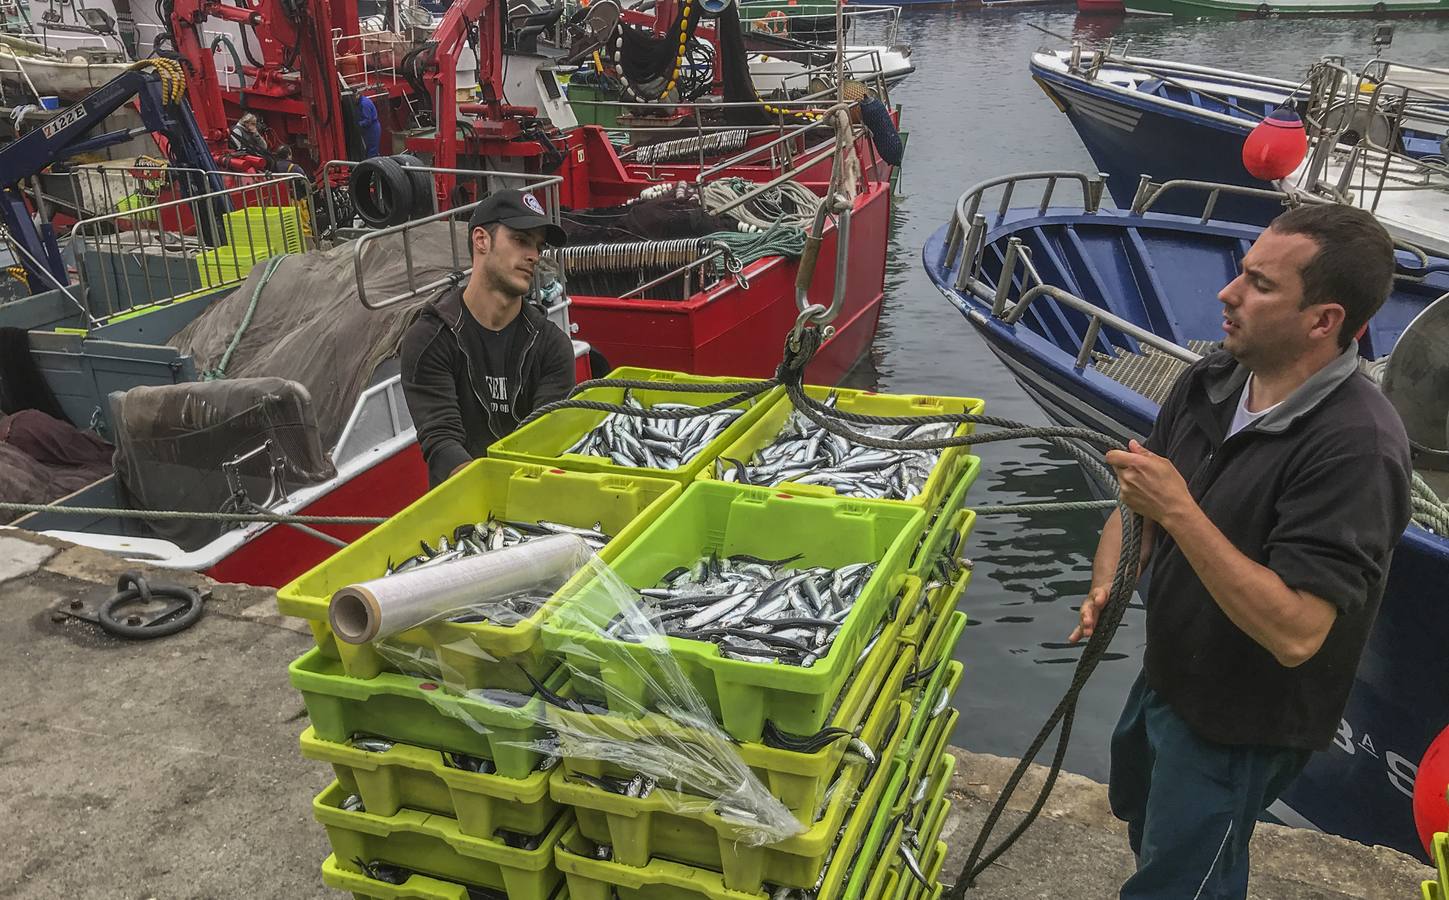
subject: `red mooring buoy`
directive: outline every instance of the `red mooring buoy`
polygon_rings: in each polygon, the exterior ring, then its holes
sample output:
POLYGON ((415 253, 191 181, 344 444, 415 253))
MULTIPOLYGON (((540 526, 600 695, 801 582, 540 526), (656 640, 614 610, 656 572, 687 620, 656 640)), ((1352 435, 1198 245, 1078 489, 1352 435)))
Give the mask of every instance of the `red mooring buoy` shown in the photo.
POLYGON ((1291 110, 1280 107, 1254 127, 1243 145, 1242 160, 1245 167, 1252 176, 1264 181, 1273 181, 1290 175, 1303 160, 1307 150, 1306 132, 1301 118, 1291 110))
POLYGON ((1416 827, 1426 852, 1432 856, 1432 842, 1436 832, 1449 831, 1449 799, 1445 796, 1449 787, 1449 728, 1445 728, 1429 746, 1420 762, 1414 784, 1413 809, 1416 827))

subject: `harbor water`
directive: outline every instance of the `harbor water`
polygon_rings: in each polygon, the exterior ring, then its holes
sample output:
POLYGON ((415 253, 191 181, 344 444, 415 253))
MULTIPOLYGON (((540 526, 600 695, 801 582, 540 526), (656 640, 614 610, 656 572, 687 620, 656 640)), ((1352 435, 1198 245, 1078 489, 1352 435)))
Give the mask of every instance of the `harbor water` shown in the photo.
MULTIPOLYGON (((912 44, 916 73, 892 91, 910 137, 891 243, 883 321, 868 364, 854 372, 853 385, 898 392, 977 396, 986 400, 987 413, 1034 423, 1048 422, 960 315, 936 290, 920 267, 920 247, 948 218, 960 193, 976 181, 1032 168, 1096 170, 1070 124, 1029 77, 1029 55, 1040 47, 1065 48, 1068 40, 1130 42, 1129 53, 1297 80, 1317 57, 1337 54, 1360 64, 1372 55, 1372 20, 1261 20, 1194 22, 1078 14, 1071 7, 963 8, 908 8, 903 9, 900 38, 912 44)), ((974 751, 1018 757, 1068 686, 1081 648, 1065 643, 1090 580, 1091 559, 1103 518, 1098 512, 980 518, 967 552, 976 564, 972 583, 961 604, 972 622, 957 652, 967 668, 955 700, 962 713, 953 742, 974 751)), ((1082 694, 1065 768, 1105 781, 1109 738, 1125 695, 1140 666, 1143 625, 1140 607, 1128 611, 1108 656, 1082 694)), ((1079 470, 1039 443, 982 445, 983 473, 968 499, 972 505, 1090 498, 1079 470)), ((1449 20, 1398 20, 1388 58, 1421 65, 1449 66, 1449 20)))

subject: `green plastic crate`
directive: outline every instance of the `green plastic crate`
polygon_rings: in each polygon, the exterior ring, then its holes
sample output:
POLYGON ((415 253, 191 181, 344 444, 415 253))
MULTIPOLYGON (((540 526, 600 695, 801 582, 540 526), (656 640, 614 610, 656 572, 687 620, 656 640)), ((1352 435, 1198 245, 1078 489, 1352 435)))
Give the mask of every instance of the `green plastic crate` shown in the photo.
POLYGON ((898 797, 907 787, 907 762, 898 755, 892 763, 890 780, 878 806, 868 811, 869 821, 866 834, 853 856, 842 896, 855 898, 869 895, 867 884, 883 880, 883 870, 889 869, 889 859, 882 854, 889 847, 893 834, 898 834, 902 824, 894 812, 898 797))
MULTIPOLYGON (((451 534, 456 526, 496 518, 530 521, 546 520, 579 527, 592 527, 598 522, 614 539, 597 554, 608 563, 676 499, 682 488, 673 482, 634 475, 565 472, 540 465, 481 458, 356 541, 277 591, 279 612, 308 620, 318 647, 329 657, 341 660, 345 674, 367 679, 389 669, 388 661, 370 644, 350 644, 336 640, 327 621, 331 596, 344 586, 382 576, 389 561, 398 562, 417 554, 420 539, 434 544, 441 534, 451 534)), ((539 626, 547 609, 522 622, 508 627, 482 623, 435 623, 411 629, 388 640, 390 644, 434 655, 448 679, 466 688, 487 687, 527 690, 531 687, 520 666, 539 679, 555 666, 538 642, 539 626)))
MULTIPOLYGON (((833 392, 837 395, 836 409, 845 412, 877 416, 927 416, 954 413, 979 414, 984 407, 984 401, 974 398, 893 395, 831 387, 806 386, 806 395, 822 401, 833 392)), ((758 451, 773 442, 795 409, 788 396, 781 392, 765 412, 717 455, 746 462, 758 451)), ((879 502, 898 503, 924 509, 934 509, 955 484, 955 479, 970 454, 966 446, 944 449, 921 493, 911 500, 884 500, 879 502)), ((837 491, 827 486, 783 482, 774 486, 804 495, 835 497, 837 491)), ((974 427, 964 423, 955 430, 956 435, 970 434, 974 427)), ((715 478, 713 465, 705 468, 700 477, 709 480, 715 478)))
MULTIPOLYGON (((603 420, 608 413, 584 409, 563 409, 554 411, 520 428, 490 445, 490 457, 553 465, 569 470, 667 478, 687 485, 711 464, 720 451, 739 437, 772 403, 784 390, 778 386, 738 405, 748 410, 681 468, 665 470, 621 466, 608 459, 564 452, 603 420)), ((624 366, 609 373, 611 379, 659 382, 659 390, 634 390, 630 393, 640 404, 672 403, 707 406, 736 395, 737 391, 714 393, 688 393, 667 391, 668 384, 701 384, 740 382, 740 377, 702 376, 624 366)), ((623 402, 624 388, 597 387, 585 390, 570 398, 618 404, 623 402)))
MULTIPOLYGON (((838 566, 874 560, 878 565, 826 654, 809 668, 723 658, 714 644, 677 638, 666 639, 674 661, 699 691, 724 729, 740 741, 759 741, 767 718, 788 734, 812 734, 820 730, 863 649, 905 578, 905 559, 921 528, 924 512, 907 506, 798 497, 768 488, 750 488, 716 482, 699 482, 688 487, 682 496, 617 557, 612 568, 623 581, 637 588, 653 586, 665 572, 716 551, 721 556, 743 553, 766 557, 802 553, 798 566, 838 566)), ((544 625, 544 646, 565 656, 578 694, 623 705, 625 710, 648 708, 656 699, 648 682, 660 682, 657 656, 648 646, 602 638, 599 631, 619 610, 616 600, 593 581, 567 600, 544 625), (610 698, 598 698, 600 680, 609 687, 610 698), (577 626, 582 619, 594 624, 586 630, 577 626)))
POLYGON ((468 835, 489 838, 499 829, 524 834, 542 834, 561 809, 548 795, 548 771, 534 771, 525 778, 510 778, 494 774, 473 772, 448 766, 441 751, 399 744, 384 752, 371 752, 346 744, 319 740, 310 727, 299 737, 303 757, 331 764, 339 782, 348 793, 357 793, 369 813, 390 817, 403 808, 436 813, 457 819, 460 832, 468 835))
MULTIPOLYGON (((712 900, 769 900, 765 893, 735 890, 725 887, 722 873, 661 859, 653 859, 644 867, 630 867, 612 860, 604 861, 592 857, 587 851, 594 845, 575 828, 563 837, 556 854, 556 863, 564 874, 573 900, 674 900, 703 897, 712 900)), ((885 790, 899 762, 882 758, 841 832, 840 843, 826 872, 817 900, 847 900, 844 890, 857 846, 878 813, 885 790)), ((892 740, 901 733, 898 726, 892 740)))
MULTIPOLYGON (((362 873, 342 868, 334 855, 329 855, 322 865, 323 883, 332 888, 353 893, 354 900, 473 900, 467 886, 413 873, 400 885, 374 879, 362 873)), ((552 900, 568 900, 567 886, 561 885, 555 890, 552 900)))
POLYGON ((949 700, 959 685, 964 668, 961 662, 947 658, 942 659, 913 706, 913 714, 908 731, 902 742, 903 754, 913 753, 924 744, 923 738, 949 714, 944 712, 934 720, 926 715, 944 695, 949 700))
MULTIPOLYGON (((526 779, 545 757, 534 746, 547 735, 542 722, 542 699, 534 695, 519 707, 451 693, 434 682, 388 673, 367 680, 347 677, 336 660, 329 660, 315 647, 289 665, 291 685, 301 692, 317 739, 343 744, 358 732, 417 746, 488 758, 494 762, 498 774, 512 778, 526 779)), ((562 686, 563 674, 559 671, 545 683, 552 689, 562 686)))
POLYGON ((944 891, 939 879, 947 853, 947 845, 943 842, 938 842, 919 861, 930 885, 929 889, 914 878, 903 872, 899 878, 895 900, 937 900, 944 891))
POLYGON ((981 468, 980 458, 973 455, 967 455, 945 500, 934 512, 934 519, 927 523, 928 530, 917 547, 908 566, 908 572, 928 580, 936 559, 941 554, 949 536, 954 532, 961 533, 962 541, 957 550, 963 548, 976 519, 974 511, 962 510, 966 495, 978 476, 981 468), (960 515, 963 511, 969 514, 963 523, 960 515))
MULTIPOLYGON (((950 584, 944 584, 926 591, 923 584, 937 584, 931 581, 931 572, 913 572, 922 579, 924 595, 921 599, 920 613, 907 622, 902 631, 900 639, 902 643, 920 647, 931 628, 935 625, 953 609, 965 590, 972 570, 966 569, 950 584)), ((970 510, 961 510, 951 519, 950 528, 960 535, 962 544, 968 539, 975 522, 975 512, 970 510)))
MULTIPOLYGON (((814 753, 791 752, 755 742, 735 745, 744 762, 768 789, 803 823, 810 824, 849 744, 843 738, 814 753)), ((865 733, 873 729, 875 720, 890 715, 900 694, 903 680, 914 664, 914 648, 897 649, 886 632, 844 691, 828 726, 865 733)), ((634 773, 625 766, 613 762, 565 755, 560 766, 566 774, 596 777, 631 777, 634 773)), ((658 716, 624 719, 618 716, 609 716, 620 721, 616 731, 622 740, 634 734, 681 730, 676 723, 658 716)), ((547 712, 551 724, 559 725, 589 715, 589 727, 598 729, 606 722, 596 714, 585 714, 549 706, 547 712)), ((909 579, 918 591, 920 582, 909 579)))
POLYGON ((959 711, 949 708, 936 721, 922 739, 919 747, 911 754, 898 752, 898 757, 907 764, 907 782, 910 787, 896 798, 892 815, 903 815, 907 812, 911 798, 922 780, 929 777, 929 768, 948 750, 950 738, 959 719, 959 711))
POLYGON ((390 817, 341 809, 341 804, 348 793, 336 780, 313 800, 314 816, 325 828, 339 866, 346 871, 361 871, 356 861, 382 862, 441 879, 506 891, 511 900, 549 900, 560 883, 560 874, 553 863, 555 846, 573 821, 567 813, 558 817, 534 850, 517 849, 500 841, 464 835, 454 820, 434 814, 405 809, 390 817))
MULTIPOLYGON (((811 888, 819 879, 829 853, 856 800, 857 789, 865 809, 874 809, 887 785, 874 778, 862 784, 873 772, 858 763, 843 769, 845 779, 820 817, 806 832, 766 846, 750 846, 748 828, 710 811, 686 812, 676 809, 681 802, 700 802, 660 788, 645 798, 626 797, 588 785, 571 782, 563 772, 555 772, 549 787, 553 798, 573 808, 581 834, 592 841, 613 846, 614 862, 633 867, 645 867, 651 859, 660 858, 722 872, 724 886, 732 890, 758 891, 764 883, 801 888, 811 888)), ((860 738, 876 751, 883 770, 896 751, 910 707, 902 701, 895 701, 894 714, 870 720, 860 738)))
POLYGON ((917 657, 927 665, 936 660, 943 660, 951 657, 965 630, 968 616, 963 612, 957 609, 937 621, 931 628, 923 642, 917 657))

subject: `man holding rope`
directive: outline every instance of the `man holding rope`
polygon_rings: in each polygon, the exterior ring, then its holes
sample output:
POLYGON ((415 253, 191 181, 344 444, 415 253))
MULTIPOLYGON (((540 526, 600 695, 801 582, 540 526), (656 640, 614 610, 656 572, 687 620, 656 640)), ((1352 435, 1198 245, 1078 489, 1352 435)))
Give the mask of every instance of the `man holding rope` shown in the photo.
MULTIPOLYGON (((1105 456, 1119 478, 1121 500, 1145 519, 1142 549, 1146 614, 1144 664, 1113 734, 1109 792, 1113 813, 1126 822, 1138 869, 1121 888, 1122 898, 1241 898, 1247 896, 1249 841, 1257 818, 1301 771, 1312 751, 1328 749, 1336 734, 1364 645, 1383 595, 1392 549, 1410 520, 1411 459, 1404 427, 1386 397, 1358 371, 1356 338, 1390 292, 1394 270, 1393 242, 1372 215, 1354 207, 1326 205, 1296 208, 1277 217, 1243 259, 1241 273, 1221 291, 1223 347, 1187 369, 1173 387, 1146 442, 1105 456)), ((1093 582, 1070 641, 1091 637, 1118 564, 1122 522, 1113 514, 1105 527, 1094 559, 1093 582)))

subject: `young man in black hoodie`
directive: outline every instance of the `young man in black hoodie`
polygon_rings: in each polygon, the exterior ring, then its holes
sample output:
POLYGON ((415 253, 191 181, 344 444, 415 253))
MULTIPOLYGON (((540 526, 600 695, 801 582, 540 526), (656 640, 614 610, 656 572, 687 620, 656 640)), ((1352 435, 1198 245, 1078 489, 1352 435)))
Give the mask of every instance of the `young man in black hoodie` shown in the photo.
POLYGON ((563 246, 566 233, 550 221, 534 196, 511 189, 497 191, 476 207, 468 225, 473 268, 466 286, 450 288, 421 310, 402 340, 402 384, 429 471, 430 484, 436 486, 486 451, 493 442, 513 431, 534 409, 564 398, 576 383, 572 341, 539 310, 523 301, 544 246, 563 246))

